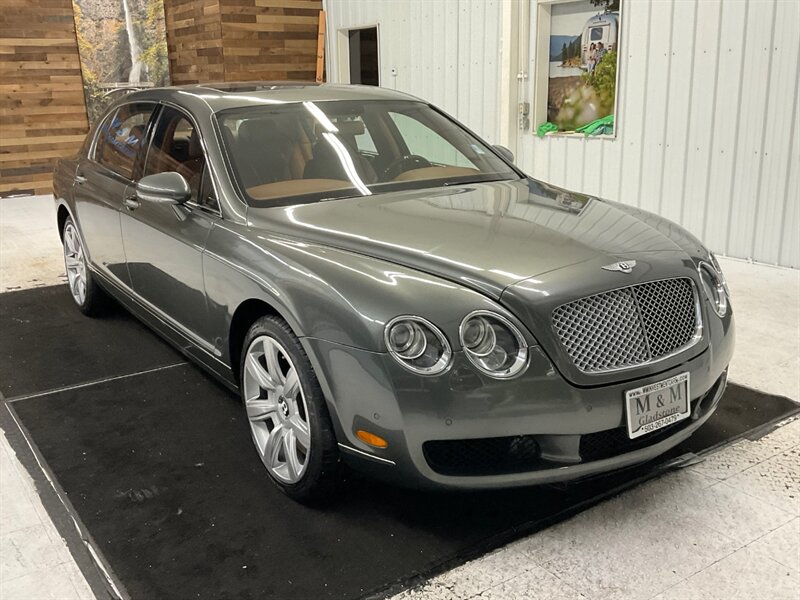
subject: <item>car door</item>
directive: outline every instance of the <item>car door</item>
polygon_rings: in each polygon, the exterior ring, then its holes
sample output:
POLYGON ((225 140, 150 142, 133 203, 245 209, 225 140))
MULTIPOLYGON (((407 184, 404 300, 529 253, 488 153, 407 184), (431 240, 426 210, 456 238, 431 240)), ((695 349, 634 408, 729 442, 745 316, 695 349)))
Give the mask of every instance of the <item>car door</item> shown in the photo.
POLYGON ((140 168, 141 154, 147 127, 157 104, 140 102, 123 105, 109 114, 98 128, 94 142, 76 170, 75 182, 72 192, 77 220, 90 261, 102 274, 119 284, 129 288, 130 282, 120 229, 120 212, 125 191, 136 176, 135 171, 140 168))
POLYGON ((192 191, 192 198, 182 206, 135 200, 134 184, 126 191, 125 206, 121 219, 122 234, 132 286, 136 295, 150 305, 151 310, 178 328, 179 332, 206 350, 212 351, 208 326, 206 299, 202 267, 202 253, 211 229, 220 218, 206 166, 206 159, 198 130, 189 115, 171 106, 164 106, 154 124, 141 176, 167 172, 177 172, 184 176, 192 191))

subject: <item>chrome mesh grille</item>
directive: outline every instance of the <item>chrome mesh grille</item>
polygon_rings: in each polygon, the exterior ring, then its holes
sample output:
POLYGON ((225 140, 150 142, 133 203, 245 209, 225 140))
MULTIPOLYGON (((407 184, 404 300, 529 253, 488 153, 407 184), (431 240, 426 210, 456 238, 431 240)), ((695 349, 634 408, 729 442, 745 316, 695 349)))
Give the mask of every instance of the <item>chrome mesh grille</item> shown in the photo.
POLYGON ((693 339, 697 330, 697 298, 694 285, 689 278, 677 278, 639 284, 583 298, 556 308, 553 313, 553 325, 567 353, 580 371, 593 373, 634 366, 654 360, 687 346, 693 339))

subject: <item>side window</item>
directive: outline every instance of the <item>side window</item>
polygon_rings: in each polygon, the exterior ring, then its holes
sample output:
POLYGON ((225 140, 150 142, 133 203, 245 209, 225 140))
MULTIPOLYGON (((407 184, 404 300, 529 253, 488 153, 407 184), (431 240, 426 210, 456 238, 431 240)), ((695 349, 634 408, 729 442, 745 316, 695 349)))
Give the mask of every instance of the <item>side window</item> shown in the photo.
POLYGON ((192 200, 198 203, 203 172, 205 164, 205 157, 199 135, 188 116, 173 107, 165 107, 158 120, 147 157, 144 169, 144 175, 148 175, 166 172, 178 172, 186 178, 192 191, 192 200))
POLYGON ((435 131, 416 119, 402 113, 388 112, 408 148, 410 154, 422 156, 432 163, 441 165, 465 167, 475 167, 473 163, 450 143, 435 131))
POLYGON ((354 138, 356 146, 359 152, 370 154, 377 154, 378 152, 373 139, 369 131, 361 119, 356 122, 360 125, 354 132, 354 138))
POLYGON ((132 179, 134 167, 138 155, 144 143, 146 128, 154 108, 153 104, 129 104, 119 108, 101 127, 95 149, 95 160, 110 169, 128 179, 132 179))

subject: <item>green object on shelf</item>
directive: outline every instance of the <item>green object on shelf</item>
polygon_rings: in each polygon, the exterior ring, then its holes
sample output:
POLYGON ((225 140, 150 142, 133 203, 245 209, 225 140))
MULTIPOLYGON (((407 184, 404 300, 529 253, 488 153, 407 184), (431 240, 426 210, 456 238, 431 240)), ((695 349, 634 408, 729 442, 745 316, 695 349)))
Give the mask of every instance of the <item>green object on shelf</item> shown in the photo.
POLYGON ((589 123, 577 129, 576 132, 583 133, 587 136, 590 135, 609 135, 614 133, 614 115, 612 114, 589 123))
POLYGON ((538 137, 544 137, 547 133, 552 132, 558 132, 558 126, 554 123, 550 122, 546 122, 541 124, 537 128, 536 133, 538 137))

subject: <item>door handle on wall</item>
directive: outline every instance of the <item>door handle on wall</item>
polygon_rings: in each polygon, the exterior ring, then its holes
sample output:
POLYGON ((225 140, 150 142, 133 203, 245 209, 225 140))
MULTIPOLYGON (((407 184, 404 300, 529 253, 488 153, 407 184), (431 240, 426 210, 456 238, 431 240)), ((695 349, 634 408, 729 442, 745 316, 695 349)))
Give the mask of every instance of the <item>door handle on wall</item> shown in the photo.
POLYGON ((140 206, 140 202, 137 200, 135 196, 126 196, 123 201, 124 206, 129 210, 134 210, 140 206))

